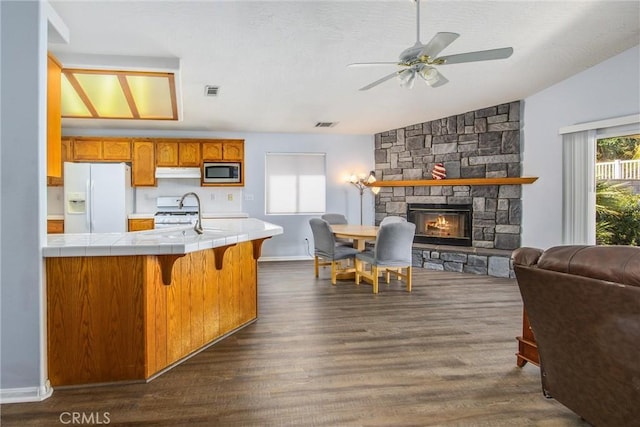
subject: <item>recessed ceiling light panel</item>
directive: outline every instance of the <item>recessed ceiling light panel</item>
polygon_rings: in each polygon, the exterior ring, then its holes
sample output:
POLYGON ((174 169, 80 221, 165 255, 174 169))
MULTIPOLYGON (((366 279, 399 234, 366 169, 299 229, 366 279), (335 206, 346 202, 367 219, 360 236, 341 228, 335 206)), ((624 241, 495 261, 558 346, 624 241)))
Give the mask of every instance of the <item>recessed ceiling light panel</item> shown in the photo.
POLYGON ((178 120, 178 112, 176 96, 175 77, 173 73, 161 72, 150 72, 111 70, 74 69, 62 68, 62 90, 61 109, 63 118, 124 119, 149 120, 178 120))

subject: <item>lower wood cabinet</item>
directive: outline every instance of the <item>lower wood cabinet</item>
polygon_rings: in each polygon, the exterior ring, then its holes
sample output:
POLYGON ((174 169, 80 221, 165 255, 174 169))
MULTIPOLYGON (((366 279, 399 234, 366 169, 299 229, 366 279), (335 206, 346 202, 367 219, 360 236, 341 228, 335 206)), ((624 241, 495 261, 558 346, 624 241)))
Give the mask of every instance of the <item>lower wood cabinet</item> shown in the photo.
POLYGON ((257 260, 261 240, 244 242, 228 247, 223 256, 220 269, 216 268, 216 250, 207 249, 182 255, 162 255, 74 257, 46 258, 47 291, 48 363, 49 378, 53 386, 140 380, 145 380, 207 345, 257 319, 257 260), (171 283, 165 286, 162 276, 170 262, 171 283))
POLYGON ((47 233, 50 234, 55 234, 64 233, 64 220, 47 220, 47 233))
POLYGON ((149 230, 154 229, 154 218, 146 219, 128 219, 128 231, 132 232, 135 231, 149 230))

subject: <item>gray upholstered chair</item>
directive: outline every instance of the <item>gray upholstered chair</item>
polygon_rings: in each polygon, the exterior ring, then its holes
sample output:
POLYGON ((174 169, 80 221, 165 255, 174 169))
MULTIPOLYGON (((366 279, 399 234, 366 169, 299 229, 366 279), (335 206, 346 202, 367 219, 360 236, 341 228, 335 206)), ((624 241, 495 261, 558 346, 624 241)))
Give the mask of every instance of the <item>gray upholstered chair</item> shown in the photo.
POLYGON ((406 290, 411 293, 412 279, 412 247, 415 231, 415 224, 405 221, 386 224, 380 227, 377 235, 374 250, 358 253, 355 260, 356 284, 360 284, 361 276, 369 279, 373 285, 373 294, 378 293, 379 272, 384 271, 386 275, 386 283, 388 284, 392 273, 406 281, 406 290), (406 273, 402 273, 402 269, 406 269, 406 273), (369 265, 370 269, 365 268, 369 265))
POLYGON ((344 261, 353 260, 358 252, 355 248, 346 246, 336 245, 335 237, 328 222, 319 218, 312 218, 309 222, 311 227, 314 241, 314 267, 315 277, 319 277, 319 266, 324 265, 331 265, 331 282, 335 286, 338 273, 354 272, 354 268, 350 265, 344 266, 344 261))
POLYGON ((321 216, 321 220, 322 219, 326 221, 330 224, 348 224, 347 218, 342 214, 338 213, 326 213, 321 216))
POLYGON ((404 218, 399 216, 385 216, 380 223, 380 226, 391 223, 398 222, 404 222, 408 221, 404 218))
MULTIPOLYGON (((327 221, 330 225, 335 224, 348 224, 348 221, 344 214, 336 213, 326 213, 321 216, 321 219, 327 221)), ((351 239, 338 237, 336 240, 336 244, 340 246, 353 246, 353 242, 351 239)))

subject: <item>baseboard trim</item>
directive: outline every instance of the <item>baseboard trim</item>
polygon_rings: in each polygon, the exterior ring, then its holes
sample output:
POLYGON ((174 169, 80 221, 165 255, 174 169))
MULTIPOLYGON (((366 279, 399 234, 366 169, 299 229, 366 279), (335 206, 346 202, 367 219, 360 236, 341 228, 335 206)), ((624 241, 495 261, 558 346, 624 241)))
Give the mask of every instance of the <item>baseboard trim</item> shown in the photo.
POLYGON ((310 257, 305 255, 306 256, 285 256, 279 257, 281 256, 269 257, 261 256, 258 261, 265 261, 269 262, 270 261, 312 261, 314 257, 310 257))
POLYGON ((53 393, 53 389, 50 385, 49 380, 45 385, 40 387, 29 387, 5 389, 0 389, 0 404, 13 403, 36 402, 42 401, 50 397, 53 393))

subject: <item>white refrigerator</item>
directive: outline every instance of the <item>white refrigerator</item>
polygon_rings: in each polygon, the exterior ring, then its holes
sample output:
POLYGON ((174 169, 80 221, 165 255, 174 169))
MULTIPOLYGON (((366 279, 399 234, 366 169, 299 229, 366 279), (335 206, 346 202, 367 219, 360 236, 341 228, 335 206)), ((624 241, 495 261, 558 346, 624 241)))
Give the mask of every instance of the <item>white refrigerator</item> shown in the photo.
POLYGON ((133 190, 131 186, 131 171, 130 166, 124 163, 76 163, 64 162, 64 227, 65 233, 95 233, 124 232, 128 231, 128 215, 133 211, 133 190))

